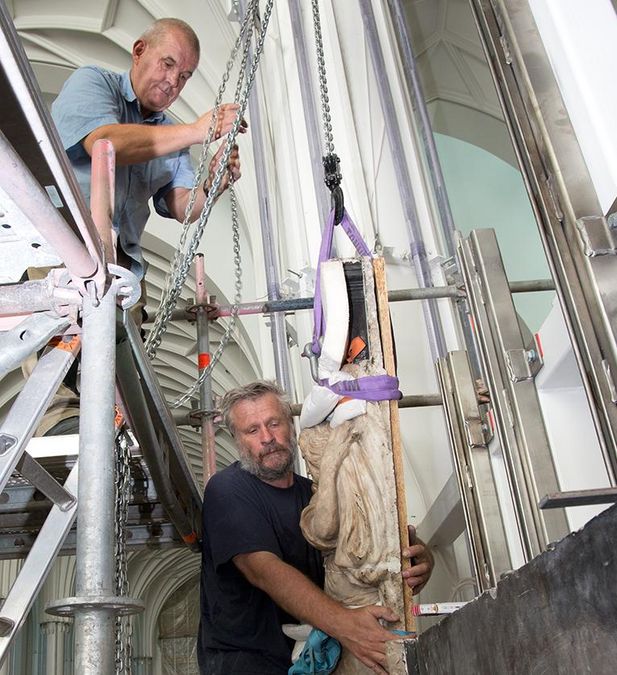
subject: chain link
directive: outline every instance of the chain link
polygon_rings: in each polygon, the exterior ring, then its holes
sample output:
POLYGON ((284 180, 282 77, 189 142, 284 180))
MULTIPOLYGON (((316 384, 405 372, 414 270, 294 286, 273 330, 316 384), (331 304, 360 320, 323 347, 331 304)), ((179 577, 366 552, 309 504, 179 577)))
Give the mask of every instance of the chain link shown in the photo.
POLYGON ((234 96, 234 101, 237 102, 241 99, 242 88, 247 72, 247 64, 250 53, 250 45, 253 33, 253 29, 257 22, 258 12, 258 2, 252 2, 247 7, 244 20, 249 22, 245 27, 244 48, 242 52, 242 60, 238 72, 238 79, 234 96))
POLYGON ((322 37, 319 8, 319 0, 312 0, 312 9, 314 28, 318 70, 322 120, 324 132, 325 146, 325 155, 331 155, 335 154, 328 90, 325 65, 325 61, 322 37))
MULTIPOLYGON (((130 469, 130 462, 131 458, 128 438, 125 432, 120 432, 116 438, 115 445, 116 452, 115 473, 115 551, 116 573, 115 579, 116 585, 115 591, 118 596, 129 596, 128 567, 128 561, 126 549, 126 529, 128 518, 128 511, 132 490, 132 481, 130 469)), ((117 616, 116 621, 115 648, 115 675, 131 675, 132 639, 132 631, 131 616, 117 616)))
MULTIPOLYGON (((221 184, 248 102, 249 95, 263 49, 267 28, 272 10, 273 0, 268 0, 253 57, 250 63, 250 68, 246 68, 252 32, 250 20, 255 21, 258 13, 258 0, 251 0, 244 18, 239 35, 228 63, 217 97, 209 131, 203 145, 198 169, 185 215, 185 223, 179 244, 159 307, 153 328, 146 342, 146 350, 150 358, 154 358, 182 289, 212 209, 213 203, 221 184), (183 251, 188 234, 190 214, 196 198, 196 191, 205 170, 207 148, 212 139, 214 128, 225 87, 240 47, 244 41, 244 46, 242 62, 243 66, 239 75, 241 80, 237 88, 239 108, 231 130, 227 136, 224 152, 216 169, 212 185, 207 196, 193 235, 185 253, 183 251)), ((235 215, 237 221, 237 209, 235 215)))
MULTIPOLYGON (((207 151, 214 137, 218 115, 224 92, 240 48, 244 42, 249 40, 252 33, 251 13, 255 11, 258 0, 252 0, 241 25, 240 31, 228 60, 212 111, 211 120, 207 135, 202 144, 198 166, 191 192, 189 201, 185 210, 183 228, 171 270, 176 268, 182 257, 181 252, 184 246, 192 224, 190 219, 199 186, 205 173, 205 166, 208 158, 207 151)), ((242 81, 243 74, 240 70, 239 81, 242 81)), ((245 44, 243 51, 245 53, 249 50, 245 44)), ((244 53, 242 63, 246 63, 244 53)), ((169 280, 174 277, 170 274, 169 280)))

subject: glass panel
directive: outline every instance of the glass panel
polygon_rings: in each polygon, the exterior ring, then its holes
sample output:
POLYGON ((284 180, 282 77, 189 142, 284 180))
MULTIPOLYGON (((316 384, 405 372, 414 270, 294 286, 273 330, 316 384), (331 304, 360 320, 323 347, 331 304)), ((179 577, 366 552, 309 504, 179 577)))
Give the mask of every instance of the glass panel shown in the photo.
MULTIPOLYGON (((520 281, 549 278, 550 274, 535 220, 521 176, 520 172, 504 160, 482 148, 460 139, 437 133, 435 138, 454 221, 457 229, 465 236, 476 228, 493 228, 496 232, 509 281, 520 281)), ((548 315, 553 303, 554 291, 536 293, 516 294, 515 299, 517 310, 531 331, 536 332, 548 315)), ((507 133, 504 124, 503 133, 507 133)))

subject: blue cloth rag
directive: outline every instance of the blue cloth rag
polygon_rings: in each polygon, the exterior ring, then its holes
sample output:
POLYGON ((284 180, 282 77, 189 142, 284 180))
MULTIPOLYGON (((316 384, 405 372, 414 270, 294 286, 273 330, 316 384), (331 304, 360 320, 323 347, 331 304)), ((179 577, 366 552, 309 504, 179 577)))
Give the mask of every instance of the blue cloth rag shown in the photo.
MULTIPOLYGON (((328 675, 333 672, 337 665, 341 654, 341 647, 339 642, 334 637, 329 636, 319 629, 313 629, 308 637, 304 647, 298 658, 288 671, 288 675, 328 675)), ((415 635, 414 634, 399 630, 393 630, 392 632, 398 635, 405 636, 415 635)))
POLYGON ((288 675, 329 675, 335 668, 340 658, 341 652, 341 648, 340 644, 336 639, 329 636, 322 631, 314 628, 310 633, 303 649, 298 658, 288 671, 288 675))

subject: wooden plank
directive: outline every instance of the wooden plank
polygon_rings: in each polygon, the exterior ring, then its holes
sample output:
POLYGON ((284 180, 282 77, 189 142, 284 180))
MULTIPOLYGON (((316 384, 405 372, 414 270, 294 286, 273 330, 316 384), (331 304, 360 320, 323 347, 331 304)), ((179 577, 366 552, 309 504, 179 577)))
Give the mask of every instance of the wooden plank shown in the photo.
MULTIPOLYGON (((408 521, 401 434, 400 433, 400 420, 397 400, 389 402, 393 462, 395 478, 399 535, 401 550, 408 545, 408 521)), ((396 376, 393 338, 390 320, 384 258, 378 257, 373 260, 373 265, 378 315, 380 328, 384 367, 388 375, 396 376)), ((403 598, 405 618, 404 622, 406 631, 416 631, 416 622, 412 612, 412 593, 407 584, 403 582, 403 598)), ((409 559, 403 558, 401 553, 401 570, 410 568, 409 559)))

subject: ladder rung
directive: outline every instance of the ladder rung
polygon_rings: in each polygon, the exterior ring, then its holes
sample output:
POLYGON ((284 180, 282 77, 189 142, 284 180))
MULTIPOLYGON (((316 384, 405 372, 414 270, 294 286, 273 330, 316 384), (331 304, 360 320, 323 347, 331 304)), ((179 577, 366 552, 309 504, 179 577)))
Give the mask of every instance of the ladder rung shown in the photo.
POLYGON ((544 509, 576 506, 606 504, 617 502, 617 488, 612 487, 610 488, 603 488, 549 493, 542 498, 539 503, 539 508, 544 509))
POLYGON ((75 503, 76 498, 54 479, 40 463, 33 458, 26 452, 24 452, 15 469, 36 488, 53 502, 58 505, 61 510, 66 510, 75 503))
POLYGON ((0 440, 5 440, 4 444, 0 444, 0 492, 4 489, 11 475, 64 377, 79 351, 79 340, 63 344, 62 348, 58 347, 52 349, 41 357, 17 398, 11 407, 0 428, 0 440))

